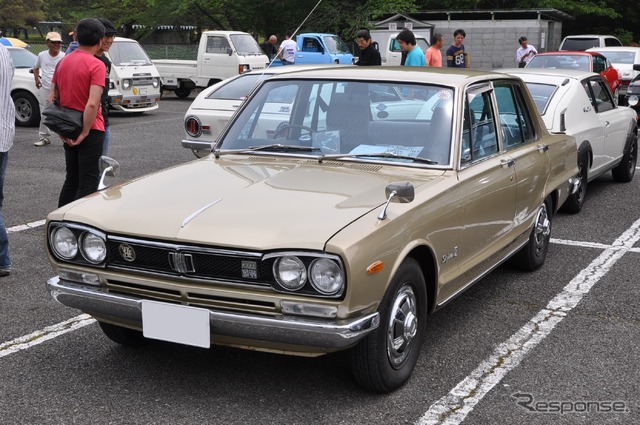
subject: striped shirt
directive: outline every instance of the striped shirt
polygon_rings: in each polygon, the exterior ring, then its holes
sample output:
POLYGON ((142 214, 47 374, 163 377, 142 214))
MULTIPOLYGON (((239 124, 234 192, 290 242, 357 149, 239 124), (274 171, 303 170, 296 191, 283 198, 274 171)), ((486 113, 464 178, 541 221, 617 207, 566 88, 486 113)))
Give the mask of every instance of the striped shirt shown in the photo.
POLYGON ((14 66, 8 50, 5 46, 0 44, 0 152, 6 152, 12 147, 15 131, 15 106, 11 97, 11 88, 14 71, 14 66))

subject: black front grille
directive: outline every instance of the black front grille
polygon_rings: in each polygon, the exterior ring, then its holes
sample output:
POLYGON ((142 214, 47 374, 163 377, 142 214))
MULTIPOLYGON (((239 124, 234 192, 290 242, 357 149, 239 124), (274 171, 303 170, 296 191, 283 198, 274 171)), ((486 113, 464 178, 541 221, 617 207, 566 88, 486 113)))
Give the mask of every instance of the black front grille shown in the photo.
POLYGON ((219 251, 208 249, 199 249, 195 247, 175 246, 165 244, 149 245, 135 241, 125 240, 118 240, 109 238, 108 247, 109 254, 108 267, 115 267, 133 270, 148 271, 162 274, 203 279, 211 279, 238 282, 261 285, 270 285, 274 284, 272 270, 273 260, 262 261, 262 257, 248 254, 244 256, 237 252, 231 254, 225 251, 219 251))

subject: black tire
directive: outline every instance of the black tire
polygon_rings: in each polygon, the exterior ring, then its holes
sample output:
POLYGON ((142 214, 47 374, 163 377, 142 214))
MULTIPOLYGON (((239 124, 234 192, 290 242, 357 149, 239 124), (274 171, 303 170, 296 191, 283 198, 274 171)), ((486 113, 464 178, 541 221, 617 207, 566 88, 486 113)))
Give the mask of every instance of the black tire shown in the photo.
POLYGON ((381 393, 388 393, 403 385, 409 378, 416 364, 424 338, 427 307, 427 296, 424 276, 417 262, 412 259, 406 259, 393 278, 379 308, 380 318, 380 326, 357 344, 350 352, 351 368, 355 381, 364 388, 381 393))
POLYGON ((632 140, 624 154, 621 163, 617 167, 612 170, 612 176, 615 182, 626 183, 631 182, 634 176, 637 163, 637 136, 633 133, 631 135, 632 140))
POLYGON ((99 321, 98 322, 100 327, 105 335, 112 341, 118 344, 129 347, 138 347, 147 343, 148 341, 143 335, 141 331, 131 329, 99 321))
POLYGON ((17 126, 26 127, 34 127, 39 125, 40 121, 40 110, 39 103, 36 97, 27 91, 23 90, 19 90, 11 94, 12 99, 14 103, 16 111, 16 115, 15 117, 17 126))
POLYGON ((536 270, 543 265, 547 254, 550 241, 552 222, 552 204, 550 200, 546 199, 539 208, 534 221, 529 238, 528 243, 515 254, 513 261, 516 267, 525 271, 532 271, 536 270))
POLYGON ((585 201, 588 181, 588 174, 589 162, 587 152, 582 152, 578 159, 578 165, 579 171, 577 176, 580 180, 579 186, 576 192, 568 197, 561 209, 564 212, 575 214, 581 211, 585 201))
POLYGON ((175 89, 174 92, 177 97, 182 99, 185 98, 189 97, 189 94, 190 96, 192 90, 187 88, 177 88, 179 89, 175 89))

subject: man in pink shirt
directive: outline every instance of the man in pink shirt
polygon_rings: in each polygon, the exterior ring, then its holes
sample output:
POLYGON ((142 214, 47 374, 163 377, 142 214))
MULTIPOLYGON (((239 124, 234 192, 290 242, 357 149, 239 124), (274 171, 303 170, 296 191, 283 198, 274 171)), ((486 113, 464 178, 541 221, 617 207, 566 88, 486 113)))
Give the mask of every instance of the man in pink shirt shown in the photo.
POLYGON ((432 36, 431 42, 431 46, 426 50, 425 54, 426 62, 429 67, 442 67, 442 55, 440 50, 444 44, 444 35, 437 33, 432 36))
POLYGON ((105 84, 106 69, 104 63, 94 56, 100 48, 105 29, 102 23, 96 19, 90 18, 78 22, 75 31, 78 37, 79 47, 72 53, 68 55, 58 64, 52 80, 53 85, 51 98, 64 107, 83 112, 83 128, 79 136, 75 139, 60 136, 64 143, 66 166, 66 177, 59 197, 58 206, 62 206, 96 191, 99 183, 99 160, 101 155, 105 128, 101 107, 101 97, 105 84))

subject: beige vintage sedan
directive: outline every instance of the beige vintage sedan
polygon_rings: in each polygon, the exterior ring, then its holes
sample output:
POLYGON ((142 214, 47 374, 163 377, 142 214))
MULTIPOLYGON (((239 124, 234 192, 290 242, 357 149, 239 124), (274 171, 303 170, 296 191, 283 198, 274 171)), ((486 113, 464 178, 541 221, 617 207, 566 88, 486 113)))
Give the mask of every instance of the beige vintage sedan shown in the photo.
POLYGON ((407 68, 341 68, 302 71, 270 77, 244 102, 209 156, 134 181, 114 186, 52 212, 47 218, 47 250, 57 275, 48 281, 47 287, 56 301, 94 316, 109 339, 124 345, 137 345, 151 338, 202 347, 218 344, 288 354, 313 356, 349 349, 355 378, 360 385, 377 392, 390 392, 409 380, 424 342, 426 318, 507 259, 527 271, 542 266, 548 250, 552 217, 573 190, 578 171, 575 138, 548 134, 525 85, 520 79, 503 74, 466 71, 407 68), (294 100, 273 113, 273 103, 285 97, 294 100))

